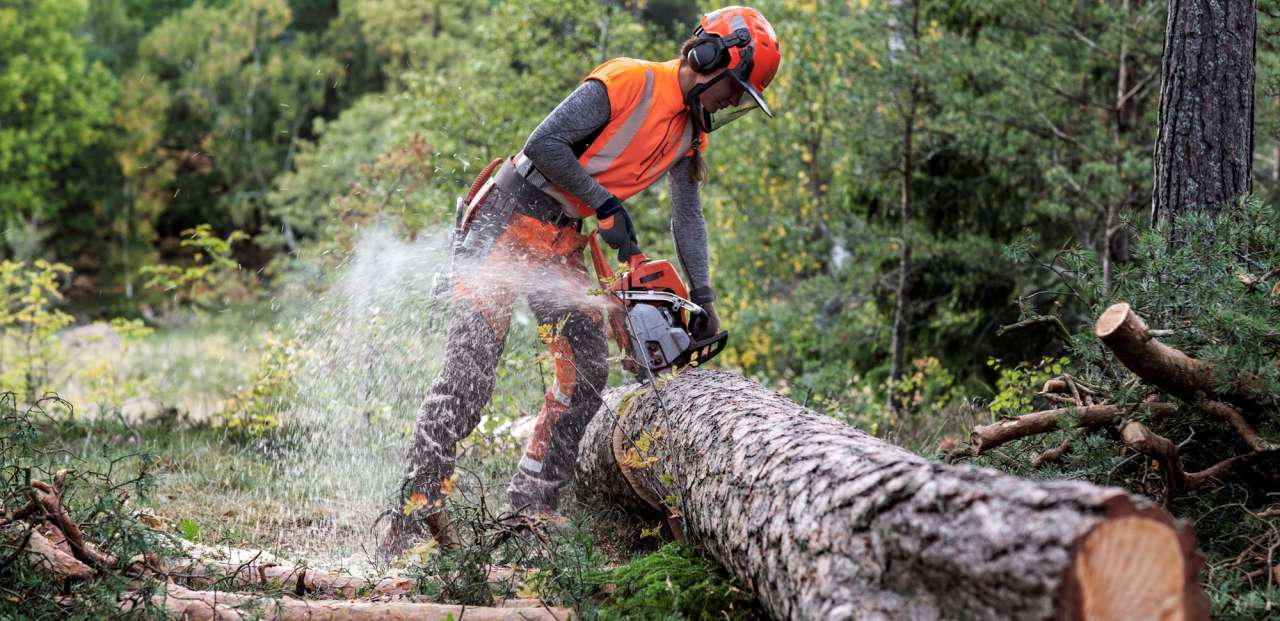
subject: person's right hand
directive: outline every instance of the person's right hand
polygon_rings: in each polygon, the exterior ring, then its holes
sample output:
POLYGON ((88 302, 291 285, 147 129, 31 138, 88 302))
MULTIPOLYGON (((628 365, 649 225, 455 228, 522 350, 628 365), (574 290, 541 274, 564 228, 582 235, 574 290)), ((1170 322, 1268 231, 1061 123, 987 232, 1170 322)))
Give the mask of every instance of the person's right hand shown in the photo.
POLYGON ((617 259, 621 263, 626 263, 629 257, 641 253, 636 237, 633 223, 621 200, 611 197, 595 210, 599 225, 599 236, 612 248, 618 251, 617 259))

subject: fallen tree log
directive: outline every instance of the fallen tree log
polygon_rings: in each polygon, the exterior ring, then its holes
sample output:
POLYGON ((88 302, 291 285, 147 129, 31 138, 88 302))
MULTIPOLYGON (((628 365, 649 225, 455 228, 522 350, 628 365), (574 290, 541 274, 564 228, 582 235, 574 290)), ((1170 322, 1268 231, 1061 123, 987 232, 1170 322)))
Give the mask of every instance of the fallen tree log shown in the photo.
POLYGON ((663 381, 657 391, 635 387, 613 390, 582 438, 578 463, 579 486, 641 511, 665 510, 689 540, 735 575, 776 619, 1207 619, 1207 603, 1196 579, 1200 563, 1188 528, 1177 526, 1159 506, 1121 490, 1072 481, 1031 482, 984 469, 934 463, 801 406, 734 374, 694 369, 663 381))
POLYGON ((425 621, 456 621, 460 619, 471 621, 562 621, 573 618, 572 610, 545 606, 485 607, 396 601, 386 602, 323 600, 304 600, 287 597, 277 598, 258 595, 205 591, 194 591, 169 583, 165 592, 154 596, 152 602, 173 618, 185 621, 237 621, 255 619, 271 619, 275 621, 394 621, 410 619, 425 621))
POLYGON ((168 566, 165 572, 171 579, 178 580, 186 587, 207 588, 216 584, 225 588, 236 589, 254 588, 283 590, 298 595, 320 595, 348 599, 362 596, 379 597, 394 597, 406 595, 413 590, 413 580, 409 578, 388 578, 376 581, 356 576, 343 575, 310 568, 304 565, 282 565, 269 561, 238 564, 227 562, 188 559, 168 566))

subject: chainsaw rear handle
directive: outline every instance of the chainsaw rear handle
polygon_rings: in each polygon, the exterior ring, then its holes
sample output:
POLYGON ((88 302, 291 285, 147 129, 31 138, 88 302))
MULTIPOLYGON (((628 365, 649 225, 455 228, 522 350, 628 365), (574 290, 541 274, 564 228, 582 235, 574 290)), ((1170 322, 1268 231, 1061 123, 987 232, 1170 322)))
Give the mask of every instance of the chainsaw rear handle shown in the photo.
MULTIPOLYGON (((616 274, 605 257, 598 236, 599 229, 594 229, 588 235, 588 245, 593 265, 602 288, 609 289, 605 281, 614 281, 616 274)), ((628 257, 628 268, 633 270, 649 260, 643 252, 638 252, 628 257)))

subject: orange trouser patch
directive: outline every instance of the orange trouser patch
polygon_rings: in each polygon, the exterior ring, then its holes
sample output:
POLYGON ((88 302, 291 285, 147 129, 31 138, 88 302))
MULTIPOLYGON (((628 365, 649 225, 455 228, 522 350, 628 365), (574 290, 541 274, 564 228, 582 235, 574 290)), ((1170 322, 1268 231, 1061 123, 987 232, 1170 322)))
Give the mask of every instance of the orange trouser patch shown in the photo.
POLYGON ((552 429, 571 404, 576 387, 576 365, 573 352, 567 339, 562 334, 544 338, 553 361, 554 371, 554 381, 546 392, 543 405, 536 419, 534 431, 525 450, 525 457, 539 463, 544 461, 552 429))
POLYGON ((465 299, 477 308, 498 334, 505 335, 514 299, 520 292, 534 288, 562 288, 561 295, 567 300, 581 299, 584 310, 599 314, 584 297, 594 285, 587 275, 582 253, 587 237, 572 229, 553 225, 515 212, 485 257, 467 260, 462 266, 453 288, 453 301, 465 299))

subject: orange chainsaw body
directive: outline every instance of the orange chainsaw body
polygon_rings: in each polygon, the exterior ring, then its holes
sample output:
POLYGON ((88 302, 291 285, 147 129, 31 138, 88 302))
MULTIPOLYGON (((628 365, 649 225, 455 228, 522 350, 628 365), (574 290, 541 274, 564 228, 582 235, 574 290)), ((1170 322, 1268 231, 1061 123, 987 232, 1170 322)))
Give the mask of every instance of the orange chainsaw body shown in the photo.
MULTIPOLYGON (((673 264, 667 260, 651 260, 641 253, 629 256, 627 270, 617 276, 606 260, 596 234, 593 230, 588 239, 592 261, 602 289, 608 291, 614 303, 609 313, 609 328, 622 351, 626 353, 622 366, 642 378, 644 368, 654 371, 704 362, 722 351, 728 335, 723 332, 703 341, 694 341, 691 336, 692 314, 703 310, 688 302, 688 290, 673 264), (654 322, 641 320, 659 316, 666 317, 659 326, 657 341, 647 339, 653 335, 654 322), (633 349, 633 329, 641 330, 641 338, 633 349), (677 332, 675 350, 671 348, 671 332, 677 332), (633 317, 643 328, 628 325, 629 317, 633 317), (644 362, 637 361, 637 355, 646 358, 644 362), (665 297, 646 294, 670 294, 665 297), (667 343, 659 346, 658 341, 667 343), (653 305, 641 307, 635 305, 653 305)), ((705 314, 695 319, 705 321, 705 314)))

